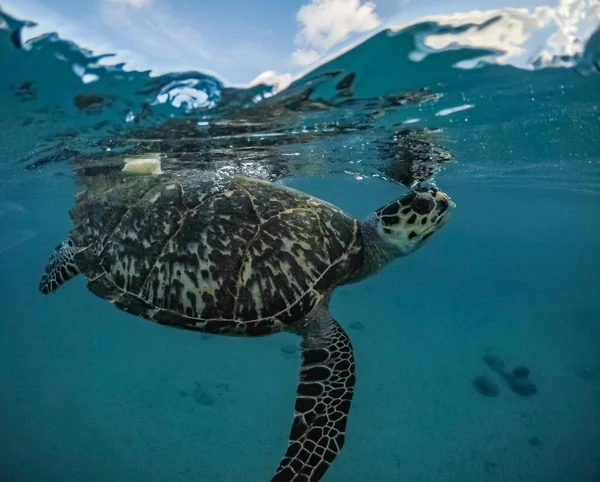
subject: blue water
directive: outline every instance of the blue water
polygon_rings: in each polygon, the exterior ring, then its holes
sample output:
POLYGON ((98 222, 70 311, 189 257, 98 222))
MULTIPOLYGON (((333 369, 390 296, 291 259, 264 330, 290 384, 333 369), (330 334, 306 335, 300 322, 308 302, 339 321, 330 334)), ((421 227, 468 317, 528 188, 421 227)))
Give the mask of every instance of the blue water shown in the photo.
POLYGON ((19 21, 4 14, 0 23, 0 301, 0 481, 266 481, 271 477, 287 445, 300 363, 297 336, 282 334, 256 339, 217 337, 165 328, 123 313, 87 291, 84 276, 77 276, 52 296, 43 297, 36 288, 49 254, 70 230, 69 213, 76 191, 96 176, 121 169, 126 155, 160 153, 164 170, 207 169, 239 170, 297 188, 338 205, 359 220, 421 179, 433 181, 458 204, 449 223, 419 251, 384 268, 376 277, 336 290, 330 309, 354 342, 358 380, 344 446, 323 481, 462 481, 592 482, 600 480, 600 215, 599 33, 590 39, 580 56, 529 69, 492 60, 467 70, 455 64, 495 53, 468 47, 432 51, 420 62, 408 59, 425 34, 459 34, 463 29, 431 22, 378 34, 298 80, 275 96, 267 85, 235 90, 198 71, 158 76, 99 66, 92 54, 52 35, 22 44, 18 40, 19 21), (501 356, 509 369, 527 365, 538 392, 528 397, 517 394, 481 360, 486 353, 501 356), (481 374, 493 379, 501 391, 497 397, 484 397, 472 383, 481 374), (351 72, 357 73, 350 88, 335 88, 351 72), (77 72, 98 75, 96 82, 83 83, 77 72))

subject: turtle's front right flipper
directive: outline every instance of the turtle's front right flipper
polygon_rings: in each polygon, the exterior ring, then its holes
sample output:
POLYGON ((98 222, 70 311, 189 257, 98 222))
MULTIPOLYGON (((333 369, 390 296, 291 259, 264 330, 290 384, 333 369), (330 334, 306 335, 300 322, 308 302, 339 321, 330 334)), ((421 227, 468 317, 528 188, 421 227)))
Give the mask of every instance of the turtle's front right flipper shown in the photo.
POLYGON ((39 290, 44 294, 54 291, 65 282, 80 272, 74 260, 76 249, 72 240, 68 239, 58 245, 49 259, 45 269, 45 273, 42 277, 39 286, 39 290))
POLYGON ((271 482, 315 482, 320 480, 344 444, 346 425, 354 390, 355 381, 354 358, 352 346, 348 337, 341 327, 324 307, 320 308, 316 319, 307 326, 302 347, 302 367, 295 408, 294 417, 288 448, 271 482))

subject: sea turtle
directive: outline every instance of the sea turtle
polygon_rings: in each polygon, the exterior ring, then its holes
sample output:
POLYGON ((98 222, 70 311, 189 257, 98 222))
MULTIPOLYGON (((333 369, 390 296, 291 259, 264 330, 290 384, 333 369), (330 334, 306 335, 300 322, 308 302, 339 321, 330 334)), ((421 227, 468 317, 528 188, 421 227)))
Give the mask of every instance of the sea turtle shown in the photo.
POLYGON ((158 175, 138 175, 92 184, 76 197, 75 207, 70 211, 74 226, 67 240, 58 246, 50 258, 38 289, 46 295, 79 272, 86 275, 90 291, 122 310, 165 325, 216 334, 258 336, 287 331, 302 336, 302 365, 289 444, 272 481, 319 481, 344 444, 346 423, 355 385, 353 346, 345 332, 329 312, 328 305, 333 290, 340 285, 356 282, 377 272, 385 263, 414 251, 446 222, 454 205, 447 195, 434 187, 420 185, 385 205, 360 222, 329 203, 286 186, 237 175, 218 180, 207 179, 205 173, 165 173, 158 175))

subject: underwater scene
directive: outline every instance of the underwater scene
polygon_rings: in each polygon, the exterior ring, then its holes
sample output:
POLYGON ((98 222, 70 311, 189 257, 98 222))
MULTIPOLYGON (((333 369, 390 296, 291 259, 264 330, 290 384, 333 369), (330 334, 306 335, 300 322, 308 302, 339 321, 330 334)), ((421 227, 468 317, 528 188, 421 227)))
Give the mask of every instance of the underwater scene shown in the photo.
MULTIPOLYGON (((34 9, 25 18, 0 5, 0 446, 0 482, 217 481, 600 482, 600 4, 595 0, 562 0, 549 6, 492 8, 467 2, 465 10, 440 6, 440 15, 420 15, 384 26, 290 77, 263 76, 241 86, 225 81, 202 67, 158 73, 130 67, 107 52, 91 51, 59 33, 27 34, 39 19, 34 9)), ((331 1, 365 10, 377 3, 354 0, 312 0, 316 9, 331 1)))

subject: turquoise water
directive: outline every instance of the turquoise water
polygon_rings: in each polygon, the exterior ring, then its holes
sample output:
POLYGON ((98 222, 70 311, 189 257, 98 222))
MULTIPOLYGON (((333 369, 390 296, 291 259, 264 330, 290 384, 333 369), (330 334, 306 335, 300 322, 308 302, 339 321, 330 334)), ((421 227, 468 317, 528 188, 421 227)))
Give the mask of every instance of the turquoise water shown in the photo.
POLYGON ((592 36, 582 54, 531 70, 493 60, 465 70, 456 64, 495 53, 467 47, 428 52, 420 62, 409 60, 425 35, 458 34, 464 29, 431 22, 377 35, 298 80, 276 96, 263 84, 248 90, 227 88, 217 79, 195 72, 157 76, 100 66, 90 54, 52 35, 21 45, 14 33, 20 22, 6 15, 0 25, 0 185, 0 292, 3 315, 0 320, 0 479, 10 481, 258 481, 269 480, 287 445, 300 363, 299 338, 285 333, 257 339, 226 338, 170 329, 127 315, 87 291, 85 279, 79 275, 52 296, 41 296, 36 287, 50 252, 71 228, 68 215, 75 193, 92 178, 121 170, 126 155, 159 153, 164 170, 208 169, 239 170, 297 188, 338 205, 359 220, 421 179, 433 181, 458 204, 449 223, 420 250, 384 268, 376 277, 336 290, 330 310, 352 339, 357 363, 357 383, 344 446, 323 481, 596 481, 600 479, 600 255, 600 200, 599 35, 592 36), (481 359, 490 354, 502 357, 508 370, 525 365, 538 391, 522 397, 481 359), (497 397, 486 397, 473 386, 476 376, 489 376, 500 390, 497 397), (98 75, 96 82, 83 83, 77 72, 98 75))

